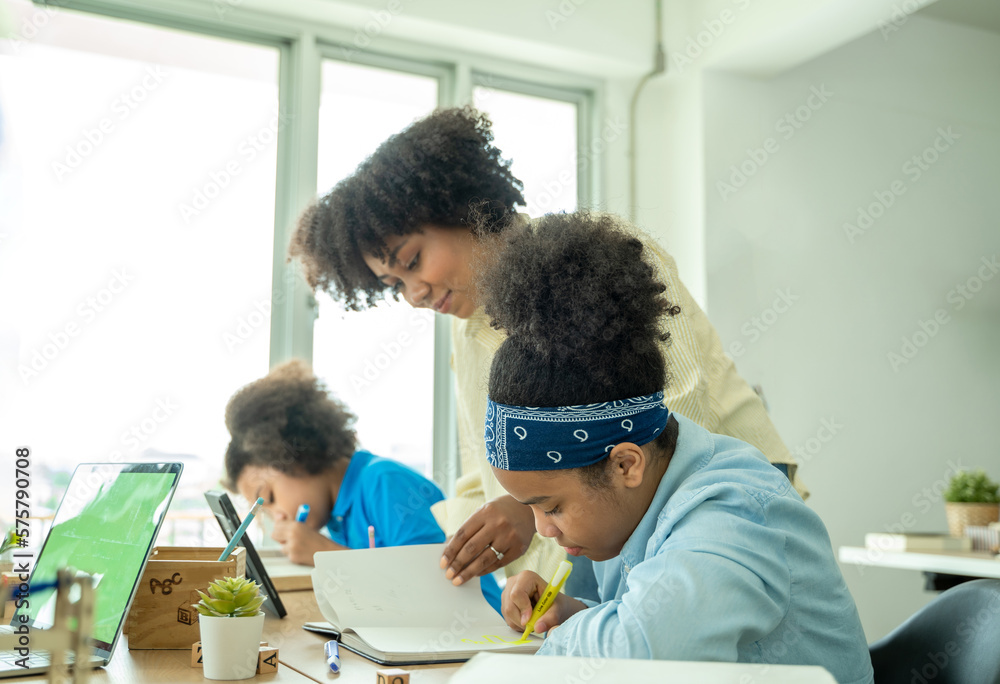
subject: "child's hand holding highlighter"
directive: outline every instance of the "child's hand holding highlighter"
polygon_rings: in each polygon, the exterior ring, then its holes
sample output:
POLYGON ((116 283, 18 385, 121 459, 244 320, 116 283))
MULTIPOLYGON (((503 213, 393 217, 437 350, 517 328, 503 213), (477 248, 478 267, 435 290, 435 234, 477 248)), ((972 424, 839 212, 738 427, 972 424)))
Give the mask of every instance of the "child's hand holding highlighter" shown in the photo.
MULTIPOLYGON (((513 577, 509 578, 502 596, 502 613, 509 626, 516 630, 525 630, 526 634, 531 631, 542 634, 562 623, 578 612, 587 608, 585 603, 559 592, 569 572, 561 567, 552 582, 546 582, 541 576, 531 571, 524 571, 513 577)), ((566 566, 571 565, 563 560, 566 566)))

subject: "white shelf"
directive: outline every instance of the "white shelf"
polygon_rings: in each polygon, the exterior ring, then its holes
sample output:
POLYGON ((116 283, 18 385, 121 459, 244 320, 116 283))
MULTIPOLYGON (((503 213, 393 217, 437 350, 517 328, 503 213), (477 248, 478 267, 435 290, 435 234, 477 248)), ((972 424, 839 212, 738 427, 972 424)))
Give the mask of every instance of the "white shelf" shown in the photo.
POLYGON ((886 551, 861 547, 841 546, 839 550, 839 560, 843 563, 866 566, 925 571, 988 578, 1000 578, 1000 561, 994 554, 987 552, 938 552, 886 551))

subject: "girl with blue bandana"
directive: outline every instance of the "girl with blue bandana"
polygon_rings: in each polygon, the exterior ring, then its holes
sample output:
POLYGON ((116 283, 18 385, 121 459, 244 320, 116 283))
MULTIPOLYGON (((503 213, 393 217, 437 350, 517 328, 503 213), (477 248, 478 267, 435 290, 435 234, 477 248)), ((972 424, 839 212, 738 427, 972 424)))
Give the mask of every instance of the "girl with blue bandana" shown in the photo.
MULTIPOLYGON (((611 216, 580 213, 545 217, 533 225, 504 232, 501 248, 477 285, 488 317, 509 335, 492 360, 485 430, 487 457, 497 479, 511 496, 532 509, 538 534, 554 539, 571 555, 591 558, 599 589, 599 600, 582 600, 561 594, 535 625, 535 632, 550 632, 538 654, 819 665, 830 671, 839 682, 872 682, 872 667, 856 607, 838 568, 824 524, 758 450, 734 438, 713 434, 662 405, 668 375, 661 344, 670 337, 661 324, 679 311, 666 297, 639 239, 611 216)), ((502 597, 503 616, 513 629, 522 631, 548 579, 526 570, 509 579, 502 597)))

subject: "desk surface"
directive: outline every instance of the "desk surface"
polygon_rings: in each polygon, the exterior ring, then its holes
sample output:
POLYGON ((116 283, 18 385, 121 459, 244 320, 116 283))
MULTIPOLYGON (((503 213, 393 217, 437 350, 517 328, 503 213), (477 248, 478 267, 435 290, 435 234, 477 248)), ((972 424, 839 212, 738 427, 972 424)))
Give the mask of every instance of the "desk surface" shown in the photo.
POLYGON ((832 675, 822 667, 808 666, 643 660, 549 656, 538 657, 526 655, 479 653, 454 677, 453 684, 508 684, 512 682, 585 682, 589 684, 619 684, 623 682, 696 682, 703 684, 837 684, 832 675))
POLYGON ((285 592, 290 591, 312 591, 311 566, 306 566, 293 563, 280 552, 260 551, 259 553, 266 571, 284 602, 285 592))
MULTIPOLYGON (((311 591, 298 591, 281 595, 289 615, 280 620, 268 613, 265 622, 263 639, 280 650, 278 672, 242 681, 266 684, 306 684, 310 682, 336 682, 340 684, 373 684, 380 666, 345 649, 341 649, 342 668, 340 675, 333 675, 326 664, 323 652, 324 636, 304 631, 301 626, 306 621, 324 620, 311 591)), ((190 667, 190 650, 128 650, 127 638, 123 636, 108 667, 92 671, 89 681, 98 684, 170 684, 190 682, 208 682, 201 669, 190 667)), ((459 664, 444 665, 408 666, 401 668, 411 672, 411 684, 443 684, 458 670, 459 664)), ((45 681, 42 674, 0 681, 40 684, 45 681)))
POLYGON ((839 560, 844 563, 867 566, 915 570, 987 578, 1000 578, 1000 559, 990 552, 973 552, 887 551, 862 547, 853 547, 845 546, 839 548, 839 560))
MULTIPOLYGON (((619 661, 596 658, 546 658, 541 662, 533 661, 531 656, 501 656, 497 654, 481 654, 475 667, 464 674, 463 682, 485 682, 538 681, 537 673, 544 671, 551 675, 548 681, 585 681, 617 683, 625 670, 644 675, 628 681, 658 681, 675 675, 678 681, 699 681, 714 684, 740 684, 750 680, 763 684, 833 684, 833 678, 820 667, 748 665, 654 661, 619 661)), ((263 637, 280 651, 278 672, 242 681, 266 684, 306 684, 313 682, 344 684, 374 684, 376 671, 382 667, 345 649, 341 649, 342 667, 340 675, 330 673, 323 655, 324 636, 302 630, 301 623, 323 620, 311 591, 300 591, 282 595, 289 615, 282 620, 267 614, 263 637)), ((108 667, 92 671, 89 681, 95 684, 174 684, 190 682, 207 682, 201 669, 190 667, 190 650, 128 650, 124 637, 108 667)), ((410 684, 446 684, 459 669, 459 664, 402 667, 411 674, 410 684)), ((42 675, 1 681, 43 684, 42 675)))

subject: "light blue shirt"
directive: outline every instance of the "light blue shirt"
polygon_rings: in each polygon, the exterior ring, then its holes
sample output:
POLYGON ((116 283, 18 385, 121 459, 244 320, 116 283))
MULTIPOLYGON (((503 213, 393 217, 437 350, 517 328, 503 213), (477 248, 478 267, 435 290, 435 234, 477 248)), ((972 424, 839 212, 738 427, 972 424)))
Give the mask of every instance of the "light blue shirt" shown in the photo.
POLYGON ((584 601, 590 606, 551 632, 538 654, 809 665, 824 666, 841 684, 872 683, 873 675, 867 645, 857 610, 835 560, 828 534, 819 517, 805 505, 785 476, 776 470, 758 450, 734 438, 714 434, 674 413, 680 427, 675 453, 644 516, 616 558, 593 565, 602 602, 584 601))

